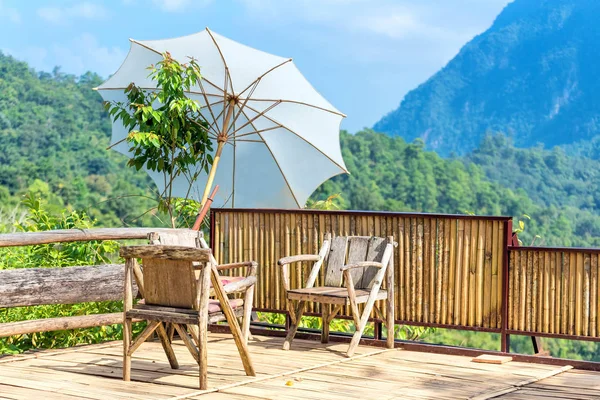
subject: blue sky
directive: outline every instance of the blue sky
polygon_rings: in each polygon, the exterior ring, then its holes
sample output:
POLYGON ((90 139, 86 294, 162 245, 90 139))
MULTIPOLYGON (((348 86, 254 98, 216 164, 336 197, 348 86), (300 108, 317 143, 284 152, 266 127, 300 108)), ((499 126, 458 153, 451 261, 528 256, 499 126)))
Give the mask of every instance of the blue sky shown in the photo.
POLYGON ((129 38, 144 40, 182 36, 202 30, 207 26, 217 33, 259 49, 282 56, 294 58, 295 63, 314 86, 335 106, 348 115, 342 126, 352 132, 372 125, 385 114, 396 107, 407 92, 416 87, 448 62, 468 40, 487 29, 509 0, 108 0, 104 1, 58 0, 0 0, 0 50, 28 62, 36 69, 50 71, 59 64, 64 72, 78 74, 91 70, 105 77, 116 71, 129 50, 129 38))

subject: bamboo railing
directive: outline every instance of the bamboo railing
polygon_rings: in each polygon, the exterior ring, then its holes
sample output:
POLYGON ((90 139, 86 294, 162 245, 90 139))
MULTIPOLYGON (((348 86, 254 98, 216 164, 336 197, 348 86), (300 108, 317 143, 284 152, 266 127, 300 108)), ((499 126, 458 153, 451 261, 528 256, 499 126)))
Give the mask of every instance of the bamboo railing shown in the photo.
MULTIPOLYGON (((211 246, 219 263, 253 260, 259 263, 257 286, 254 305, 257 310, 286 313, 286 305, 277 264, 279 258, 296 254, 317 254, 325 233, 336 235, 393 236, 398 244, 395 250, 395 313, 399 324, 431 326, 468 330, 498 332, 502 334, 502 351, 508 351, 509 334, 600 341, 600 249, 512 247, 512 223, 510 217, 489 217, 458 215, 339 211, 213 209, 211 216, 211 246)), ((48 272, 6 270, 0 283, 0 306, 9 307, 27 305, 97 300, 95 290, 107 299, 120 299, 120 292, 103 289, 98 283, 106 281, 108 287, 116 286, 121 277, 115 266, 104 265, 96 271, 92 268, 83 270, 87 275, 72 267, 60 272, 78 275, 82 283, 73 293, 61 289, 61 279, 46 279, 43 274, 48 272), (35 297, 19 281, 27 281, 30 286, 43 281, 45 289, 35 297)), ((37 232, 0 235, 0 247, 6 247, 75 241, 100 240, 143 239, 157 228, 127 228, 37 232)), ((0 336, 51 329, 60 321, 29 321, 27 326, 2 324, 0 336)), ((69 317, 67 327, 96 326, 120 321, 120 315, 69 317)), ((299 287, 306 279, 309 267, 295 268, 291 276, 291 286, 299 287)), ((311 303, 309 311, 319 313, 317 305, 311 303)), ((341 316, 350 316, 350 310, 345 309, 341 316)))
POLYGON ((582 249, 564 248, 552 249, 536 247, 516 247, 510 249, 508 305, 509 309, 508 333, 528 333, 543 336, 569 337, 581 339, 600 339, 600 310, 599 249, 582 249))
MULTIPOLYGON (((325 233, 341 235, 393 236, 398 245, 395 251, 396 308, 397 322, 415 325, 454 327, 497 332, 502 329, 503 278, 509 217, 479 217, 463 215, 447 215, 307 210, 270 210, 214 209, 211 216, 211 246, 219 263, 253 260, 260 264, 254 305, 256 309, 283 312, 287 309, 276 262, 279 258, 296 254, 317 254, 325 233)), ((298 287, 306 280, 309 265, 294 270, 291 277, 292 287, 298 287)), ((320 312, 316 303, 309 306, 309 312, 320 312)), ((348 308, 342 315, 351 316, 348 308)), ((323 281, 322 275, 316 285, 323 281)))

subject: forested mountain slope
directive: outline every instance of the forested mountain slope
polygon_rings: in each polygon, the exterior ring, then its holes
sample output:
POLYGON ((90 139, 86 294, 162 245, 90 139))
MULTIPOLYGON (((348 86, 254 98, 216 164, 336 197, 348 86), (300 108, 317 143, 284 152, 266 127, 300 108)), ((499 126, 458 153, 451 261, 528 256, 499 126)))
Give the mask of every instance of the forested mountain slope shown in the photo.
POLYGON ((432 149, 445 156, 455 153, 461 155, 475 148, 487 132, 504 132, 512 136, 517 147, 529 147, 541 143, 550 148, 556 145, 567 144, 590 138, 600 133, 600 70, 598 66, 598 52, 600 48, 600 25, 598 21, 600 2, 596 0, 516 0, 506 6, 490 28, 466 44, 455 58, 427 81, 406 95, 397 109, 389 113, 374 126, 375 130, 404 138, 409 142, 417 138, 423 139, 427 148, 432 149))
POLYGON ((0 208, 6 213, 17 204, 23 194, 31 191, 41 196, 56 210, 66 207, 86 210, 105 225, 120 226, 124 223, 141 223, 132 219, 151 206, 152 202, 142 196, 151 195, 152 183, 145 173, 125 167, 126 158, 113 151, 107 151, 110 135, 110 120, 102 108, 100 96, 91 89, 103 81, 97 74, 88 73, 80 77, 62 74, 58 68, 52 73, 37 73, 29 68, 27 64, 0 53, 0 208))
POLYGON ((527 245, 535 235, 539 235, 538 244, 562 246, 600 246, 600 208, 595 205, 591 177, 599 173, 592 170, 585 176, 585 166, 595 162, 569 156, 560 150, 544 151, 537 149, 516 149, 499 136, 483 142, 482 149, 465 158, 442 158, 434 152, 425 150, 421 140, 412 143, 371 131, 363 131, 353 135, 343 132, 341 138, 344 158, 351 174, 336 177, 324 184, 314 195, 323 197, 331 193, 341 193, 345 199, 344 208, 357 209, 508 215, 520 218, 526 213, 532 220, 525 219, 526 230, 521 236, 527 245), (553 170, 549 165, 561 165, 564 169, 553 170))

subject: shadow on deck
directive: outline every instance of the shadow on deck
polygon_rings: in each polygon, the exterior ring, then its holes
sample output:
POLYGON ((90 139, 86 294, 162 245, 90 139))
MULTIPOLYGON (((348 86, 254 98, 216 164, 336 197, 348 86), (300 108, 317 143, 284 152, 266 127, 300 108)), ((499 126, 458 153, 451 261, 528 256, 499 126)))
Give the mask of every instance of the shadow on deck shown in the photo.
POLYGON ((470 357, 424 353, 399 349, 391 350, 360 346, 352 359, 345 357, 346 343, 321 344, 313 341, 296 340, 288 353, 281 350, 282 338, 256 335, 249 345, 257 374, 256 378, 245 376, 236 348, 229 334, 210 333, 209 338, 209 391, 197 390, 199 369, 183 344, 177 341, 173 345, 181 366, 180 370, 171 370, 158 341, 145 343, 134 356, 132 364, 132 382, 121 381, 122 342, 114 342, 0 358, 0 399, 75 399, 279 399, 322 399, 375 398, 379 399, 424 398, 438 399, 475 398, 527 399, 556 398, 600 399, 600 373, 547 365, 512 362, 501 365, 479 364, 472 362, 470 357))

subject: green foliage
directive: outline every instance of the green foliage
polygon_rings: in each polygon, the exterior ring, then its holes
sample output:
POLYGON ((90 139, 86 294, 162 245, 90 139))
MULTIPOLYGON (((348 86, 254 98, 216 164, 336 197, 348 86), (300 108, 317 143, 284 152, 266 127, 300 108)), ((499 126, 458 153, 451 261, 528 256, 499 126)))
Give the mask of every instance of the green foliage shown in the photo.
POLYGON ((342 208, 342 205, 343 199, 340 193, 339 193, 328 196, 325 200, 316 200, 310 199, 308 200, 305 208, 309 209, 326 210, 338 210, 342 208))
POLYGON ((445 156, 455 153, 461 155, 477 147, 487 131, 499 131, 510 133, 519 147, 529 147, 541 142, 549 147, 590 138, 598 134, 600 126, 600 81, 595 66, 597 58, 597 40, 600 34, 600 26, 594 17, 600 14, 600 3, 596 0, 515 0, 508 4, 489 29, 470 40, 447 65, 404 97, 399 107, 384 117, 374 126, 375 130, 404 138, 409 141, 422 137, 428 147, 445 156))
MULTIPOLYGON (((489 350, 500 350, 500 335, 495 333, 489 333, 469 331, 463 331, 444 329, 437 329, 423 338, 424 341, 432 343, 489 350)), ((596 343, 587 341, 576 341, 560 339, 541 338, 543 349, 548 351, 552 357, 557 357, 577 360, 600 361, 600 343, 596 343)), ((511 335, 511 351, 516 353, 525 354, 533 354, 533 347, 530 337, 524 336, 511 335)))
MULTIPOLYGON (((420 340, 436 330, 432 328, 404 326, 395 325, 395 339, 404 340, 420 340)), ((346 319, 334 319, 330 325, 331 332, 348 333, 354 333, 356 329, 353 321, 346 319)), ((285 314, 258 312, 258 321, 281 327, 285 325, 285 314)), ((301 319, 300 327, 316 330, 322 329, 322 318, 314 316, 303 316, 301 319)), ((364 336, 374 336, 374 327, 373 323, 368 323, 364 332, 364 336)))
MULTIPOLYGON (((486 136, 478 148, 463 158, 464 165, 476 164, 489 180, 523 195, 529 199, 528 205, 507 211, 509 215, 528 215, 520 218, 528 226, 523 235, 519 234, 525 244, 531 244, 534 239, 537 244, 560 246, 600 246, 600 203, 597 199, 597 195, 600 191, 600 161, 585 157, 579 154, 571 154, 558 147, 548 150, 538 146, 528 149, 516 148, 510 139, 500 134, 486 136), (536 233, 541 239, 535 240, 536 233)), ((568 152, 575 152, 572 146, 568 152)), ((519 229, 518 221, 514 226, 519 229)))
POLYGON ((103 81, 97 74, 87 73, 79 77, 64 74, 57 68, 51 73, 35 73, 28 65, 0 53, 0 150, 0 208, 0 226, 7 219, 19 218, 24 211, 20 204, 23 195, 33 191, 48 202, 45 208, 58 214, 64 209, 85 210, 90 217, 98 219, 103 226, 144 225, 164 225, 155 211, 137 217, 156 205, 157 199, 153 183, 146 173, 125 167, 128 158, 116 152, 106 150, 111 133, 110 121, 103 109, 100 96, 91 89, 103 81))
MULTIPOLYGON (((104 263, 114 256, 118 249, 118 243, 111 241, 90 241, 32 246, 5 248, 0 249, 0 270, 14 268, 52 267, 56 268, 80 265, 88 265, 104 263)), ((66 347, 84 343, 96 343, 108 340, 117 340, 122 338, 122 327, 118 325, 77 330, 34 333, 0 339, 0 354, 21 352, 33 348, 43 348, 66 347)), ((55 317, 118 312, 122 312, 122 302, 100 302, 69 305, 54 305, 7 308, 0 308, 0 323, 55 317)), ((29 210, 23 222, 17 223, 16 227, 21 231, 29 232, 56 229, 84 229, 94 227, 94 222, 86 213, 64 211, 59 215, 53 215, 46 210, 41 202, 30 194, 23 203, 29 210)), ((136 331, 140 330, 141 326, 137 324, 136 331)))
POLYGON ((175 178, 183 175, 188 182, 194 182, 202 171, 207 171, 212 161, 212 144, 208 137, 208 126, 200 113, 200 106, 198 102, 187 97, 184 93, 198 84, 201 79, 200 68, 194 58, 187 64, 181 64, 165 51, 162 61, 148 67, 152 80, 156 82, 157 90, 148 90, 131 83, 125 90, 128 102, 104 102, 105 109, 114 121, 120 120, 130 132, 126 139, 130 146, 132 157, 127 164, 139 170, 143 167, 163 174, 166 183, 164 192, 159 194, 163 200, 159 204, 159 210, 167 212, 171 218, 172 227, 176 227, 177 216, 173 201, 172 191, 175 178))
MULTIPOLYGON (((316 200, 325 199, 332 193, 342 193, 345 199, 338 205, 342 208, 355 209, 416 212, 457 213, 470 213, 478 215, 517 215, 527 228, 518 237, 526 244, 565 246, 600 246, 600 201, 596 207, 595 196, 600 190, 600 161, 593 161, 599 165, 594 167, 589 160, 567 155, 557 149, 547 151, 540 148, 517 149, 503 136, 489 136, 476 151, 463 158, 444 159, 434 152, 425 150, 421 140, 409 144, 401 138, 393 138, 366 129, 353 135, 342 131, 341 140, 343 155, 350 174, 335 177, 322 185, 311 197, 316 200), (563 166, 555 170, 548 166, 557 164, 563 166)), ((519 230, 519 218, 514 225, 519 230)))

